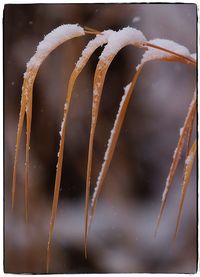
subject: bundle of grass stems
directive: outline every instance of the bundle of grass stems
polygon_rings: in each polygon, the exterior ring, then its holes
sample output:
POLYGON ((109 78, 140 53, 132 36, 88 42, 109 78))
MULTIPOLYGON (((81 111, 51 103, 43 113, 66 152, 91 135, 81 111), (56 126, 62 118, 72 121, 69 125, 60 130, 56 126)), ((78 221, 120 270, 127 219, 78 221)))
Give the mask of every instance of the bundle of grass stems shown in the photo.
MULTIPOLYGON (((27 65, 27 69, 24 75, 24 80, 22 88, 21 104, 19 118, 16 143, 13 174, 12 189, 12 208, 14 208, 15 200, 17 169, 20 141, 23 127, 26 119, 25 186, 24 184, 25 198, 25 219, 28 220, 28 190, 29 168, 29 156, 31 133, 32 109, 33 88, 34 82, 40 66, 45 59, 56 47, 70 39, 81 36, 89 35, 94 37, 87 45, 72 72, 68 83, 62 123, 60 133, 60 141, 56 171, 54 192, 47 247, 47 252, 46 271, 49 272, 50 260, 50 251, 53 232, 58 204, 62 170, 63 158, 67 120, 74 86, 77 79, 92 55, 98 47, 105 45, 96 67, 93 84, 93 90, 92 113, 87 166, 85 200, 85 235, 84 233, 85 256, 87 259, 87 242, 90 228, 95 212, 98 199, 105 183, 104 181, 108 171, 115 149, 128 106, 137 81, 144 66, 148 61, 158 60, 166 62, 179 62, 187 64, 191 66, 196 66, 195 54, 190 54, 187 48, 172 41, 161 39, 147 40, 141 31, 128 27, 122 29, 118 31, 108 30, 101 32, 87 27, 83 28, 76 24, 66 24, 55 29, 44 38, 39 44, 36 52, 27 65), (140 63, 136 68, 136 70, 131 81, 124 89, 124 93, 120 103, 118 112, 110 136, 102 165, 91 202, 91 207, 89 210, 89 205, 91 185, 91 178, 94 138, 100 103, 106 74, 114 58, 122 48, 128 45, 144 49, 144 53, 140 63)), ((195 157, 196 151, 196 140, 191 144, 191 138, 196 112, 196 90, 194 92, 180 135, 174 154, 162 197, 160 209, 155 230, 155 236, 156 236, 167 199, 183 150, 184 144, 186 144, 186 154, 181 195, 180 200, 174 237, 176 237, 178 230, 186 192, 188 187, 195 157)))

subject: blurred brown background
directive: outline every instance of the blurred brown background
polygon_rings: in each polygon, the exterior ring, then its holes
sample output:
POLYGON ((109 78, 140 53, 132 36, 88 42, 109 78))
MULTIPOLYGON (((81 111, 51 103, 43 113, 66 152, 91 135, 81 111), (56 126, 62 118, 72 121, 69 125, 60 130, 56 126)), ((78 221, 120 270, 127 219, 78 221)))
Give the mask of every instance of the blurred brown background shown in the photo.
MULTIPOLYGON (((192 273, 196 271, 197 248, 196 232, 197 228, 196 209, 196 164, 185 201, 180 228, 176 242, 172 243, 178 208, 184 164, 181 160, 168 200, 157 238, 153 236, 161 198, 173 154, 195 86, 196 78, 196 70, 190 66, 178 63, 151 62, 146 65, 135 88, 135 94, 130 103, 113 160, 105 184, 104 190, 99 200, 89 240, 89 257, 85 261, 83 248, 84 214, 84 197, 92 95, 92 83, 95 67, 102 49, 98 49, 95 53, 77 81, 73 97, 67 129, 62 179, 59 204, 52 245, 50 273, 116 273, 127 272, 192 273)), ((5 272, 20 273, 45 273, 46 250, 59 142, 59 133, 67 82, 82 50, 92 36, 87 36, 74 39, 57 48, 45 61, 41 67, 34 86, 33 119, 31 143, 29 224, 24 223, 24 195, 23 190, 24 178, 25 132, 23 134, 18 167, 16 205, 15 210, 11 211, 11 193, 12 173, 17 126, 20 104, 21 90, 26 64, 34 53, 38 44, 48 32, 62 24, 75 23, 99 30, 112 29, 116 30, 129 26, 140 29, 148 39, 161 38, 173 40, 187 47, 191 53, 196 52, 196 6, 192 4, 78 4, 52 5, 42 4, 16 5, 5 5, 4 14, 4 105, 5 167, 4 190, 5 194, 4 249, 4 258, 5 272)), ((108 72, 103 93, 95 139, 95 152, 93 162, 92 184, 94 185, 100 169, 109 136, 123 91, 123 87, 129 83, 135 71, 135 67, 140 61, 143 51, 129 46, 120 52, 113 62, 108 72)))

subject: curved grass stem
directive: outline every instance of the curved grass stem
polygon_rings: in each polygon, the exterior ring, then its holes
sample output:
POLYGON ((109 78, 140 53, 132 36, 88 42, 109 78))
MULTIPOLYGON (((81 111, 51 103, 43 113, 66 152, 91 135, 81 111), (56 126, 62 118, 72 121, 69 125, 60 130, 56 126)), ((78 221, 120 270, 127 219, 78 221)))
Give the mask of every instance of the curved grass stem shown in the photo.
POLYGON ((144 42, 143 44, 144 48, 146 46, 151 47, 157 49, 158 49, 165 52, 173 55, 180 59, 180 61, 182 61, 184 63, 190 64, 194 66, 196 66, 196 61, 193 59, 189 57, 184 56, 168 49, 164 48, 148 42, 144 42))
POLYGON ((26 106, 26 101, 25 94, 22 88, 22 94, 21 103, 19 119, 18 123, 17 136, 15 150, 14 164, 13 169, 12 186, 12 209, 14 209, 15 201, 16 183, 17 168, 19 152, 19 148, 21 139, 21 135, 23 127, 25 114, 26 106))
POLYGON ((104 182, 104 180, 108 171, 115 149, 118 139, 120 132, 126 113, 129 102, 133 91, 137 81, 142 69, 143 65, 141 65, 135 74, 128 90, 123 97, 120 106, 111 134, 106 152, 104 158, 104 162, 103 162, 101 171, 98 178, 96 187, 95 192, 93 196, 93 200, 92 202, 90 220, 89 225, 89 229, 90 229, 94 215, 96 207, 97 201, 102 190, 104 182))
POLYGON ((169 191, 171 187, 172 183, 179 161, 181 157, 182 151, 184 144, 185 138, 186 140, 188 130, 189 130, 192 123, 193 123, 192 118, 193 120, 193 113, 196 107, 196 91, 195 91, 190 105, 188 113, 185 120, 181 135, 180 136, 177 146, 176 150, 175 150, 172 163, 170 168, 162 198, 160 209, 156 225, 156 227, 154 235, 156 237, 159 226, 164 209, 169 191))
POLYGON ((176 238, 178 231, 179 226, 180 224, 180 220, 182 212, 184 201, 186 193, 189 183, 194 161, 196 153, 196 139, 192 146, 188 154, 186 161, 186 165, 184 173, 184 178, 182 186, 182 190, 180 199, 179 208, 177 219, 176 227, 175 230, 174 239, 176 238))

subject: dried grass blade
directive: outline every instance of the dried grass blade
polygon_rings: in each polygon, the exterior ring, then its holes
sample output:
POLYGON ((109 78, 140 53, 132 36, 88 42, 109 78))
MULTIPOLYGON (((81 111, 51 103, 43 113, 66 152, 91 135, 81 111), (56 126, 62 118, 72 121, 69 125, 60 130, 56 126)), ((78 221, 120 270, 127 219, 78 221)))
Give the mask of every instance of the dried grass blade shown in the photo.
POLYGON ((186 155, 190 154, 189 153, 190 147, 190 145, 192 134, 194 121, 196 113, 196 106, 193 111, 192 119, 191 120, 191 124, 188 131, 187 143, 186 150, 186 155))
MULTIPOLYGON (((67 121, 70 104, 74 86, 77 78, 86 65, 91 56, 98 47, 107 42, 108 34, 107 30, 105 33, 101 35, 95 36, 97 37, 92 40, 91 40, 83 51, 81 56, 78 61, 75 68, 71 74, 67 90, 66 99, 64 107, 64 113, 60 134, 61 137, 58 155, 58 164, 56 172, 55 188, 52 208, 50 225, 47 252, 47 273, 49 269, 50 257, 50 249, 56 214, 57 210, 59 194, 61 178, 62 170, 63 158, 65 138, 65 132, 67 121)), ((87 191, 86 194, 86 214, 88 213, 87 198, 87 191)))
MULTIPOLYGON (((171 60, 178 60, 184 63, 191 64, 195 66, 196 66, 196 60, 195 60, 189 56, 185 56, 183 55, 166 48, 162 47, 158 45, 156 45, 152 43, 147 42, 143 44, 145 45, 143 46, 153 47, 151 48, 157 49, 164 52, 169 53, 171 58, 173 59, 171 60)), ((171 42, 173 42, 172 40, 171 42)))
POLYGON ((103 33, 95 29, 85 26, 84 27, 85 33, 91 34, 95 34, 95 35, 103 33))
MULTIPOLYGON (((101 55, 95 72, 93 90, 92 118, 91 125, 89 142, 88 159, 87 166, 86 189, 88 191, 90 191, 91 173, 92 165, 93 149, 94 137, 96 126, 98 115, 100 101, 106 74, 109 67, 112 61, 119 51, 124 47, 128 45, 134 45, 139 47, 146 39, 143 34, 139 31, 133 28, 127 27, 117 32, 113 32, 113 34, 109 37, 108 42, 101 55)), ((85 246, 87 243, 88 231, 86 234, 85 246)), ((88 228, 86 225, 86 232, 88 228)), ((89 224, 86 222, 87 226, 89 224)))
MULTIPOLYGON (((58 203, 59 194, 60 186, 61 174, 62 170, 63 154, 62 155, 64 148, 64 135, 60 142, 60 147, 59 154, 58 154, 60 158, 58 160, 57 167, 55 184, 54 188, 54 192, 52 210, 50 223, 49 234, 47 249, 47 256, 46 271, 48 274, 49 270, 50 260, 50 256, 51 242, 53 233, 53 229, 55 222, 56 215, 58 203)), ((63 134, 65 133, 66 123, 66 117, 64 117, 63 122, 62 132, 63 134)))
POLYGON ((63 158, 64 148, 65 136, 65 132, 68 113, 71 100, 72 91, 73 89, 74 83, 77 77, 76 73, 78 72, 74 71, 70 78, 70 79, 67 92, 67 99, 64 108, 64 114, 62 123, 61 127, 60 136, 61 136, 58 154, 58 158, 56 170, 56 175, 54 188, 53 203, 52 201, 51 217, 50 221, 49 234, 47 246, 47 254, 46 269, 47 274, 49 270, 50 260, 50 254, 51 244, 53 232, 56 216, 58 203, 60 187, 62 170, 63 158))
POLYGON ((25 170, 25 185, 24 189, 25 193, 25 217, 26 223, 28 220, 28 177, 29 163, 29 159, 30 141, 31 130, 32 114, 32 88, 27 95, 26 108, 26 131, 26 145, 25 170))
POLYGON ((180 199, 178 215, 177 220, 175 232, 174 237, 175 239, 177 234, 180 221, 181 215, 184 201, 186 192, 187 190, 190 179, 191 174, 193 166, 194 159, 196 154, 196 141, 195 141, 192 146, 190 150, 186 160, 185 162, 186 168, 185 166, 184 178, 182 186, 181 198, 180 199))
MULTIPOLYGON (((82 54, 82 56, 79 60, 77 64, 78 68, 82 65, 83 61, 81 60, 85 57, 90 57, 93 52, 100 46, 106 43, 107 43, 109 36, 114 32, 110 30, 106 31, 104 31, 101 35, 97 35, 97 37, 91 41, 90 41, 88 45, 85 49, 82 54), (91 54, 91 50, 92 48, 92 52, 91 54), (89 50, 89 54, 88 52, 89 50)), ((87 238, 88 228, 87 230, 88 224, 89 204, 90 184, 89 175, 91 175, 91 160, 90 158, 87 167, 87 178, 86 183, 85 202, 85 219, 84 238, 84 242, 85 258, 87 258, 87 238)), ((91 159, 92 155, 92 148, 93 148, 91 143, 93 134, 91 132, 89 147, 89 153, 88 155, 91 159)), ((96 85, 95 80, 94 83, 96 85)))
MULTIPOLYGON (((123 120, 121 116, 117 117, 115 122, 117 131, 116 134, 110 137, 110 148, 106 150, 107 157, 110 157, 108 158, 106 160, 104 155, 104 161, 102 165, 102 167, 97 183, 93 197, 91 207, 91 213, 89 227, 90 228, 96 207, 96 204, 100 193, 102 189, 104 179, 107 173, 114 151, 117 141, 121 126, 120 124, 122 124, 121 119, 123 120)), ((142 68, 147 61, 158 59, 155 55, 153 56, 147 60, 142 60, 140 64, 136 67, 137 71, 132 82, 135 84, 142 68)), ((132 88, 130 88, 130 89, 132 93, 132 88)))
MULTIPOLYGON (((151 53, 148 48, 148 50, 144 53, 150 52, 150 55, 145 55, 141 61, 141 64, 137 66, 137 70, 139 71, 140 67, 144 65, 147 61, 155 60, 157 59, 166 61, 171 60, 179 60, 184 56, 175 53, 172 51, 168 50, 164 51, 166 49, 155 46, 156 50, 156 52, 155 50, 152 56, 151 53), (168 52, 163 55, 163 51, 161 55, 161 50, 166 52, 168 52), (176 54, 174 55, 171 54, 176 54)), ((91 132, 89 150, 88 160, 87 181, 87 186, 91 187, 90 186, 91 171, 92 157, 92 153, 93 143, 94 133, 92 128, 91 127, 91 132)), ((102 179, 102 183, 100 182, 99 190, 97 185, 96 189, 93 199, 91 215, 90 220, 91 223, 93 218, 96 205, 96 201, 101 190, 101 189, 103 182, 104 177, 105 179, 107 169, 103 169, 102 174, 103 178, 102 179)), ((139 44, 137 40, 133 43, 138 46, 142 46, 146 45, 151 46, 150 45, 146 42, 141 43, 142 39, 145 40, 145 38, 142 38, 140 33, 139 35, 140 37, 140 42, 139 44)), ((102 59, 102 57, 107 58, 108 56, 105 49, 100 58, 100 62, 102 59)), ((104 166, 109 163, 104 162, 106 163, 103 164, 103 168, 108 168, 104 166)), ((183 48, 182 46, 181 51, 185 50, 184 46, 183 48)), ((94 115, 94 119, 96 116, 98 115, 94 115)), ((125 44, 122 43, 123 47, 125 44)), ((97 126, 95 125, 94 129, 97 126)), ((109 44, 108 47, 110 46, 109 44)), ((99 93, 98 91, 97 94, 99 93)))
POLYGON ((12 209, 14 208, 15 200, 16 182, 17 165, 18 163, 19 147, 20 143, 22 130, 24 122, 24 119, 26 107, 26 101, 25 97, 24 88, 25 84, 24 84, 22 89, 22 93, 21 104, 19 117, 17 133, 17 136, 15 150, 14 164, 13 169, 12 187, 12 209))
POLYGON ((113 129, 112 129, 107 148, 104 157, 104 161, 98 178, 93 197, 91 207, 91 213, 89 227, 91 226, 95 211, 96 207, 97 201, 102 190, 105 178, 107 173, 113 156, 120 132, 126 113, 129 102, 133 91, 137 80, 142 69, 142 66, 140 66, 133 78, 132 82, 126 87, 125 88, 125 92, 122 98, 118 112, 115 121, 113 129))
POLYGON ((18 158, 20 139, 21 141, 21 134, 24 122, 24 117, 26 113, 26 149, 25 170, 25 183, 24 187, 25 199, 25 220, 27 223, 28 215, 28 173, 29 159, 30 137, 31 129, 32 107, 32 94, 33 86, 36 74, 37 74, 37 70, 33 69, 31 71, 27 71, 24 76, 24 81, 22 89, 22 99, 21 103, 20 112, 19 122, 17 136, 16 150, 14 164, 13 176, 12 193, 12 205, 14 208, 14 202, 16 187, 16 174, 18 158))
POLYGON ((190 127, 192 120, 193 111, 194 111, 196 104, 196 92, 194 92, 194 95, 191 102, 188 113, 185 120, 184 125, 182 129, 182 134, 181 132, 177 147, 174 153, 173 159, 169 172, 166 183, 162 198, 161 203, 161 205, 158 217, 156 227, 154 236, 155 235, 156 237, 157 232, 160 222, 164 209, 166 202, 169 190, 171 186, 176 170, 178 164, 180 159, 184 143, 185 139, 187 135, 187 132, 190 127))
POLYGON ((16 187, 16 174, 18 158, 19 147, 21 136, 22 127, 23 127, 25 109, 27 108, 26 115, 27 113, 27 126, 26 153, 25 176, 25 214, 27 219, 28 214, 27 210, 28 202, 28 177, 29 157, 30 139, 31 129, 32 107, 32 93, 34 81, 40 66, 49 54, 57 47, 61 44, 70 39, 76 37, 81 36, 85 34, 83 29, 77 25, 72 25, 63 25, 55 29, 47 35, 45 37, 39 44, 36 52, 27 64, 27 69, 24 75, 24 81, 22 91, 22 99, 21 103, 19 123, 18 127, 17 136, 16 149, 14 161, 13 177, 12 190, 12 207, 14 207, 14 202, 16 187))
POLYGON ((88 227, 88 207, 89 197, 91 178, 91 171, 92 165, 93 151, 94 137, 96 126, 98 115, 99 108, 102 92, 104 82, 107 71, 114 57, 113 55, 108 58, 107 63, 104 63, 104 62, 100 60, 98 64, 95 72, 94 83, 93 96, 92 113, 92 117, 90 133, 89 144, 88 156, 87 165, 86 189, 86 205, 85 232, 85 255, 87 258, 87 247, 88 227))
POLYGON ((154 39, 147 42, 145 42, 140 46, 148 49, 145 51, 141 60, 141 64, 145 63, 145 62, 153 60, 170 61, 177 61, 195 66, 196 66, 196 61, 186 47, 175 42, 170 40, 162 39, 154 39))

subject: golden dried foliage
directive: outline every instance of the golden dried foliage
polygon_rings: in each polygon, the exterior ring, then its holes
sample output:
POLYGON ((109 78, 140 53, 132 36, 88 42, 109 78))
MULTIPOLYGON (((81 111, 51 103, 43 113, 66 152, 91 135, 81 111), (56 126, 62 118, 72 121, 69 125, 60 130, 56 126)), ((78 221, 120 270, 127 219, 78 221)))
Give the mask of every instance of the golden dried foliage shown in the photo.
MULTIPOLYGON (((92 168, 92 163, 94 139, 95 131, 98 117, 99 107, 105 79, 108 69, 112 61, 122 47, 117 51, 111 53, 106 60, 100 59, 97 65, 94 78, 93 89, 92 113, 89 144, 86 182, 85 205, 85 255, 87 258, 87 242, 89 226, 91 225, 99 196, 103 188, 104 181, 110 165, 113 156, 120 132, 126 113, 128 105, 136 83, 143 67, 146 62, 142 60, 136 71, 130 84, 127 88, 122 100, 120 106, 109 141, 102 166, 93 197, 92 201, 89 224, 88 222, 89 214, 90 184, 92 168)), ((87 50, 82 52, 81 61, 77 67, 77 64, 71 75, 68 83, 66 99, 64 107, 64 112, 60 135, 61 136, 57 163, 55 183, 53 201, 51 215, 48 241, 47 248, 47 258, 46 271, 49 272, 50 258, 50 253, 51 243, 58 205, 63 159, 65 136, 65 132, 67 124, 67 119, 72 95, 75 82, 81 72, 84 68, 93 53, 98 47, 108 43, 109 35, 105 39, 99 41, 100 36, 102 39, 106 31, 102 32, 86 27, 84 31, 79 33, 74 32, 69 39, 78 36, 86 34, 96 35, 96 40, 90 41, 87 50)), ((28 219, 28 181, 29 155, 31 131, 32 109, 33 86, 39 67, 45 58, 60 44, 68 39, 64 37, 60 43, 55 42, 45 53, 44 57, 37 66, 27 67, 27 71, 24 76, 24 81, 22 89, 21 105, 19 119, 17 134, 13 173, 12 192, 12 206, 14 209, 16 185, 17 168, 20 140, 26 114, 26 152, 25 175, 25 218, 28 219)), ((184 143, 187 139, 187 155, 179 209, 175 234, 177 234, 179 224, 185 195, 189 182, 196 151, 196 141, 189 149, 196 109, 196 92, 195 92, 185 120, 182 133, 180 136, 178 143, 170 169, 162 199, 155 234, 156 234, 163 213, 169 190, 170 189, 183 148, 184 143)), ((158 54, 149 58, 147 61, 156 60, 176 62, 177 61, 196 66, 196 62, 191 56, 187 56, 172 50, 152 43, 147 41, 136 41, 133 46, 144 48, 147 52, 150 49, 156 49, 158 54), (164 53, 165 55, 159 55, 164 53)), ((108 30, 112 34, 114 31, 108 30)))

